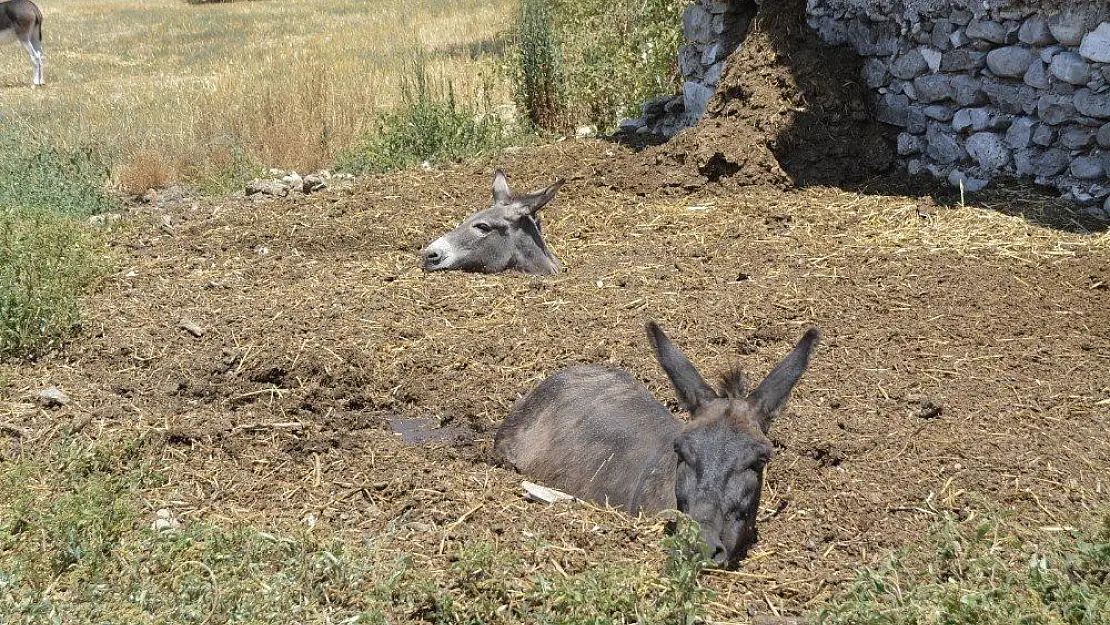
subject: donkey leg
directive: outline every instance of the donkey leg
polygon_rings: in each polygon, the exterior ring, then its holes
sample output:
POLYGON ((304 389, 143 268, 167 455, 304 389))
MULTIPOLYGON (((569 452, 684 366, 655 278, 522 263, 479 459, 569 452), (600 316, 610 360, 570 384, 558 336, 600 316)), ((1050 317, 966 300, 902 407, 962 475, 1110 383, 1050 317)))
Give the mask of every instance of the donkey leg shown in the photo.
POLYGON ((28 55, 32 66, 32 86, 40 86, 41 68, 39 54, 35 49, 30 39, 26 39, 20 38, 19 42, 28 55))

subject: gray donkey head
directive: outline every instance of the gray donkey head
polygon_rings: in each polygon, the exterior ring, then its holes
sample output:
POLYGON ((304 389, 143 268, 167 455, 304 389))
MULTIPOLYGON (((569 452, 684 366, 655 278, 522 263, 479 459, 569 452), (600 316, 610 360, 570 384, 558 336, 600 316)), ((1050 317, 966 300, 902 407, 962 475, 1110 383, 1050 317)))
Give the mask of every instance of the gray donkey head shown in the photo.
POLYGON ((527 194, 516 194, 512 192, 502 171, 497 169, 493 183, 493 202, 490 207, 471 216, 458 226, 429 245, 421 254, 421 265, 425 272, 454 269, 486 273, 514 270, 532 274, 556 274, 563 266, 543 241, 538 212, 552 200, 564 181, 560 180, 543 190, 527 194))
POLYGON ((676 456, 675 491, 677 508, 698 522, 712 560, 720 566, 742 559, 756 538, 755 530, 764 470, 773 453, 773 447, 767 436, 773 420, 783 409, 793 388, 806 370, 810 357, 820 337, 820 330, 810 328, 792 350, 752 392, 748 393, 743 375, 737 367, 725 375, 719 390, 709 386, 688 358, 671 342, 658 325, 653 322, 648 324, 648 334, 660 364, 674 385, 680 402, 692 417, 673 441, 676 456))

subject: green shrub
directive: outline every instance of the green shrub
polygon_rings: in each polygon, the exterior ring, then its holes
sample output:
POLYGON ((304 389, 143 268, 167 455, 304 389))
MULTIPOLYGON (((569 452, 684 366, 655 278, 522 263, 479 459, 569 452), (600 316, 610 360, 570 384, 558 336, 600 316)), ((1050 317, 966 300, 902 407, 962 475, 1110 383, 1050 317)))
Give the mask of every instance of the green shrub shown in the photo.
POLYGON ((848 590, 832 600, 816 619, 823 625, 1007 625, 1018 623, 1025 625, 1110 625, 1110 512, 1105 512, 1101 524, 1059 535, 1022 536, 1019 524, 987 519, 959 522, 948 515, 937 525, 927 543, 895 556, 879 569, 863 571, 848 590))
POLYGON ((549 4, 546 0, 522 0, 517 28, 518 49, 516 75, 516 102, 534 126, 547 130, 562 130, 565 118, 564 78, 561 64, 560 51, 555 35, 549 4))
POLYGON ((538 105, 550 106, 560 114, 556 121, 564 125, 593 124, 611 129, 621 117, 638 116, 640 104, 651 97, 678 92, 679 82, 676 57, 681 38, 681 14, 687 3, 683 0, 556 0, 546 3, 535 0, 524 0, 516 28, 517 50, 512 73, 517 89, 517 104, 542 128, 547 117, 538 105))
POLYGON ((337 159, 338 169, 359 173, 383 173, 416 166, 426 161, 432 164, 455 161, 496 151, 508 145, 514 136, 509 125, 491 112, 489 102, 483 102, 483 93, 476 96, 473 103, 460 100, 450 82, 430 77, 421 59, 409 64, 408 77, 401 85, 402 101, 395 109, 379 114, 375 124, 375 130, 358 141, 355 148, 340 155, 337 159))
POLYGON ((25 143, 13 128, 0 125, 0 357, 24 356, 55 345, 71 333, 79 323, 79 298, 101 271, 98 237, 84 224, 88 217, 112 207, 113 203, 102 189, 108 174, 102 160, 91 150, 69 151, 25 143))

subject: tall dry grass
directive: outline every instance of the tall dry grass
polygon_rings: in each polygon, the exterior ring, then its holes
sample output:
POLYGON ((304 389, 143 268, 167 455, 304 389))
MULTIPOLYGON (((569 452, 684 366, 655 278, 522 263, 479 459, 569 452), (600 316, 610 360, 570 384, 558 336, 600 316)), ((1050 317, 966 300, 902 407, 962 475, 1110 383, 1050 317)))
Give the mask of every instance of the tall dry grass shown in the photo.
POLYGON ((42 3, 48 88, 31 90, 29 64, 17 45, 0 46, 0 114, 26 123, 47 143, 62 147, 92 146, 109 161, 115 183, 136 194, 144 187, 184 180, 218 187, 265 166, 309 170, 325 166, 373 126, 375 114, 397 102, 406 61, 421 53, 430 74, 448 79, 463 98, 493 84, 495 101, 511 102, 508 88, 499 78, 495 57, 514 10, 510 0, 281 0, 195 5, 176 0, 54 0, 42 3))

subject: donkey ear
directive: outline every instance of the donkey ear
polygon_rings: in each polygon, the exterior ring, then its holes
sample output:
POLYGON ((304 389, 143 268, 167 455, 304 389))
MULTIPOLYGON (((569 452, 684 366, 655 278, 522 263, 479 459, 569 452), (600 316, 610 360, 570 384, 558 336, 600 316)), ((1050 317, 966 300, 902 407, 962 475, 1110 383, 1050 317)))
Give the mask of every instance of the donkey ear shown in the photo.
POLYGON ((821 331, 816 328, 811 328, 804 335, 792 351, 779 363, 747 398, 748 402, 756 408, 759 425, 765 434, 769 431, 771 423, 784 407, 792 390, 807 368, 810 357, 821 337, 821 331))
POLYGON ((540 191, 529 194, 516 198, 522 212, 529 215, 534 215, 551 201, 553 200, 557 192, 564 185, 565 180, 560 179, 550 186, 540 191))
POLYGON ((505 173, 501 169, 497 169, 495 173, 492 188, 493 200, 495 204, 510 204, 513 200, 513 195, 508 184, 505 173))
POLYGON ((692 413, 707 402, 718 397, 716 392, 708 385, 691 362, 670 340, 663 331, 653 320, 647 323, 647 331, 658 361, 674 385, 680 402, 686 410, 692 413))

